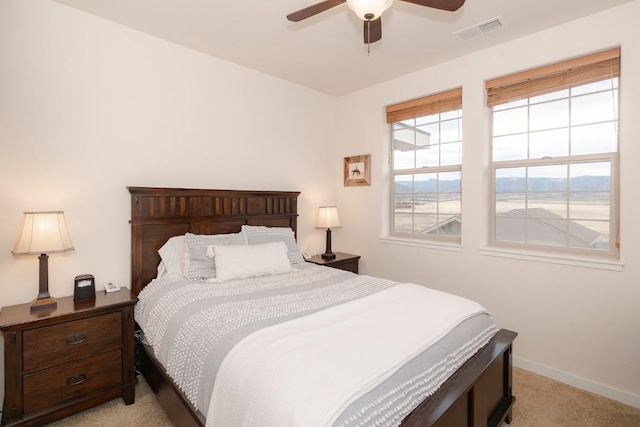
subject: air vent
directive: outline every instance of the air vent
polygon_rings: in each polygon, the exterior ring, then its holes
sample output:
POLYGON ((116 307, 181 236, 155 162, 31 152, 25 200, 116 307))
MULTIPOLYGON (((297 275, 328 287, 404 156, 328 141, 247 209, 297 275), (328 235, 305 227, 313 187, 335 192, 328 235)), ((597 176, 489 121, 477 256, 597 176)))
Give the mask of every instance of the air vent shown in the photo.
POLYGON ((464 41, 480 36, 484 34, 498 30, 505 26, 504 20, 501 16, 497 17, 453 33, 459 40, 464 41))

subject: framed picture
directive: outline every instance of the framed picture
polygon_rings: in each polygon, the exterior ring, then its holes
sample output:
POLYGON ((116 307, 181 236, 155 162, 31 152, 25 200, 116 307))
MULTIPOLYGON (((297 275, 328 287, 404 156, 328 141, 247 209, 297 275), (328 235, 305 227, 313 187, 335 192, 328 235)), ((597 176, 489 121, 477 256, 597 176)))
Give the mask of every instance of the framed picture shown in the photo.
POLYGON ((369 186, 371 183, 371 173, 370 168, 371 154, 354 156, 344 158, 344 186, 369 186))

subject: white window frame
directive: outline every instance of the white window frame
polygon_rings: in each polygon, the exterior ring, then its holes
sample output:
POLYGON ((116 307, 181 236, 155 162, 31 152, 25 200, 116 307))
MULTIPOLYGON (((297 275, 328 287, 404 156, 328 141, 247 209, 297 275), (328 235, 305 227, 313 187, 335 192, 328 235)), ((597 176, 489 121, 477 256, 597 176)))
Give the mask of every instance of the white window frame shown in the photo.
MULTIPOLYGON (((394 125, 406 120, 397 120, 389 123, 390 158, 390 208, 389 235, 394 238, 421 241, 427 243, 431 242, 437 244, 452 244, 459 245, 461 241, 461 235, 427 234, 400 232, 396 230, 395 224, 396 190, 395 185, 396 177, 402 176, 412 177, 417 174, 435 174, 451 172, 456 172, 460 174, 460 188, 458 193, 460 198, 460 209, 459 218, 462 226, 462 157, 459 164, 453 165, 399 169, 395 170, 394 147, 394 125)), ((448 121, 459 120, 460 142, 462 148, 465 139, 462 133, 462 123, 463 119, 461 102, 462 92, 461 88, 427 97, 388 107, 387 112, 396 107, 395 111, 399 110, 400 105, 409 108, 420 108, 420 104, 425 105, 441 102, 447 103, 447 97, 454 93, 459 99, 459 106, 452 108, 448 105, 439 110, 436 105, 437 111, 428 110, 428 112, 412 114, 411 118, 416 119, 437 114, 443 114, 460 111, 457 117, 443 120, 441 115, 436 123, 440 124, 448 121)), ((439 188, 434 194, 438 201, 441 195, 450 192, 440 192, 439 188)), ((439 216, 440 208, 439 201, 436 205, 436 216, 439 216)), ((441 144, 439 140, 434 146, 441 150, 441 144)), ((415 220, 415 212, 412 212, 412 225, 415 220)), ((416 194, 414 186, 412 194, 416 194)))
MULTIPOLYGON (((618 220, 619 194, 617 182, 619 174, 618 153, 606 153, 596 155, 580 156, 580 158, 567 156, 550 159, 535 159, 524 161, 511 161, 491 162, 491 182, 490 227, 489 242, 490 246, 548 252, 564 253, 572 255, 614 258, 619 258, 619 247, 617 243, 618 229, 618 220), (502 168, 534 166, 567 165, 592 162, 609 162, 611 166, 609 214, 609 230, 610 242, 608 250, 581 249, 574 247, 560 247, 549 245, 538 245, 530 243, 521 243, 496 240, 496 233, 496 170, 502 168)), ((525 193, 529 192, 525 189, 525 193)))
MULTIPOLYGON (((493 143, 494 107, 490 107, 490 147, 489 158, 490 180, 490 219, 488 243, 490 247, 537 252, 543 254, 556 254, 560 256, 567 256, 619 259, 620 255, 619 244, 619 158, 620 154, 619 131, 616 151, 585 155, 576 155, 560 156, 554 158, 546 157, 536 159, 524 158, 526 159, 493 161, 493 143), (567 165, 594 162, 608 162, 610 166, 609 207, 609 245, 608 250, 585 249, 568 246, 559 246, 505 241, 496 239, 497 200, 496 187, 496 173, 498 169, 507 168, 524 168, 532 166, 567 165)), ((528 207, 530 190, 525 187, 525 207, 528 207)), ((561 90, 580 86, 585 83, 575 83, 556 90, 561 90)), ((567 206, 569 209, 571 189, 567 187, 567 206)), ((525 105, 530 108, 529 99, 535 96, 535 94, 521 100, 526 100, 525 105)), ((570 104, 572 98, 580 96, 569 94, 567 98, 570 104)), ((620 117, 618 112, 616 125, 619 129, 620 117)), ((567 127, 570 131, 572 127, 570 122, 567 127)), ((565 217, 566 222, 574 219, 565 217)), ((528 130, 526 135, 531 135, 532 131, 528 130)), ((606 80, 606 77, 598 80, 606 80)), ((617 107, 619 112, 619 100, 617 107)))

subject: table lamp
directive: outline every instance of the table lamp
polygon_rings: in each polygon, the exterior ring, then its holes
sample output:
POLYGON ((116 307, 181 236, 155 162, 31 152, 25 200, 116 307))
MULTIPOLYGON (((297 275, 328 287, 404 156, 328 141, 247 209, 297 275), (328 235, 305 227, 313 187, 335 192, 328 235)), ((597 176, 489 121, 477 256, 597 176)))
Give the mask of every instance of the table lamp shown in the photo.
POLYGON ((56 300, 51 298, 48 289, 48 253, 64 252, 74 250, 67 228, 63 211, 46 211, 44 212, 25 212, 23 229, 21 235, 12 252, 15 255, 34 255, 39 254, 39 293, 37 299, 31 304, 31 312, 54 309, 58 306, 56 300))
POLYGON ((321 229, 326 229, 326 251, 320 256, 324 259, 335 259, 336 255, 331 250, 331 229, 341 227, 337 209, 335 206, 321 206, 319 210, 316 228, 321 229))

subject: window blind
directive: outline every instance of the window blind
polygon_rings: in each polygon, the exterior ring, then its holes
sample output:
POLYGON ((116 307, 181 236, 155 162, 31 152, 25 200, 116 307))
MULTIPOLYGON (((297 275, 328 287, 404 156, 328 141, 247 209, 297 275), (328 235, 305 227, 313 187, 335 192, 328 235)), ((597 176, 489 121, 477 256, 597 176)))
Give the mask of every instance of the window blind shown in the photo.
POLYGON ((541 95, 579 85, 591 83, 614 77, 620 77, 620 47, 610 50, 515 74, 486 81, 487 97, 487 105, 491 107, 520 99, 541 95))
POLYGON ((409 119, 413 119, 434 114, 457 110, 462 108, 462 88, 452 90, 388 106, 386 107, 387 121, 389 124, 398 122, 409 119))

